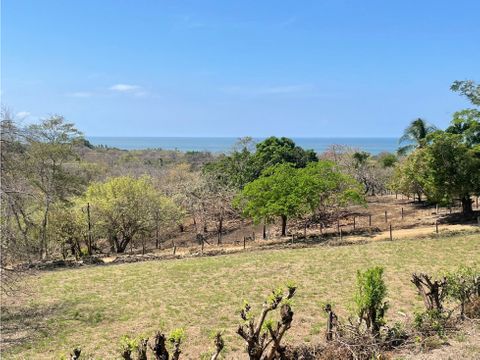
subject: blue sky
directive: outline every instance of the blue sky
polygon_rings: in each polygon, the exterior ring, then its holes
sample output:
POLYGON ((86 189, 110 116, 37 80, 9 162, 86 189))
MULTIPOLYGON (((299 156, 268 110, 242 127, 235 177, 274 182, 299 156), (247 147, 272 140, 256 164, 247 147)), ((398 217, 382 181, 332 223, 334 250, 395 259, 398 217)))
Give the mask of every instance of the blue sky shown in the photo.
POLYGON ((454 79, 480 80, 480 0, 401 0, 396 1, 346 0, 239 1, 81 0, 1 0, 1 101, 28 122, 55 113, 62 114, 88 135, 133 136, 260 136, 277 135, 297 137, 339 136, 398 136, 411 119, 421 116, 443 128, 448 123, 454 111, 468 106, 467 102, 448 89, 454 79))

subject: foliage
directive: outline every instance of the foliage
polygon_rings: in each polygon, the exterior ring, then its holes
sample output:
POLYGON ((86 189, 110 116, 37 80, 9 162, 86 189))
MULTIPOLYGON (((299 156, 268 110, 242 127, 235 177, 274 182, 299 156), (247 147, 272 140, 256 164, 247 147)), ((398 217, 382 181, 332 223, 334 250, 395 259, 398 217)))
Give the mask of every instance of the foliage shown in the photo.
POLYGON ((398 159, 396 155, 392 153, 384 152, 378 155, 378 160, 383 168, 388 168, 392 167, 397 163, 398 159))
POLYGON ((400 144, 405 143, 407 144, 403 146, 398 149, 399 155, 405 155, 409 153, 415 149, 424 147, 427 143, 427 139, 428 135, 436 131, 436 127, 428 123, 424 119, 418 118, 411 122, 409 126, 405 129, 404 133, 399 141, 400 144))
POLYGON ((285 137, 278 138, 273 136, 264 140, 256 145, 256 151, 254 156, 255 160, 256 172, 257 177, 266 169, 277 164, 290 163, 296 168, 303 168, 310 162, 315 162, 319 160, 313 150, 305 150, 299 146, 296 145, 293 140, 285 137))
POLYGON ((480 111, 476 109, 465 109, 454 113, 452 122, 450 126, 446 130, 446 132, 454 134, 458 134, 462 135, 463 139, 467 146, 472 147, 480 144, 480 111))
POLYGON ((462 266, 455 271, 446 274, 446 293, 447 297, 460 303, 460 315, 463 320, 465 317, 465 305, 477 294, 480 284, 480 272, 477 268, 462 266))
POLYGON ((257 173, 254 156, 250 148, 252 141, 249 137, 245 139, 240 139, 240 148, 235 148, 229 155, 222 155, 214 162, 209 163, 204 166, 203 171, 208 174, 216 178, 216 180, 227 186, 228 186, 238 189, 242 189, 247 183, 252 181, 257 177, 257 173))
POLYGON ((90 203, 93 211, 97 214, 99 226, 112 243, 116 252, 124 252, 128 244, 137 236, 146 234, 154 229, 159 217, 166 219, 175 218, 178 211, 175 205, 156 190, 150 177, 144 176, 138 179, 128 176, 111 179, 103 183, 94 183, 88 187, 84 201, 90 203))
POLYGON ((416 194, 420 202, 422 200, 422 196, 429 193, 428 168, 427 158, 425 149, 418 149, 414 151, 400 162, 396 165, 390 184, 390 188, 395 191, 407 195, 416 194))
POLYGON ((287 163, 296 168, 304 168, 308 163, 319 161, 313 150, 305 150, 295 144, 293 140, 286 138, 270 137, 255 145, 257 150, 253 151, 251 138, 242 138, 234 149, 229 155, 223 155, 216 161, 208 164, 204 167, 204 171, 211 174, 224 184, 239 189, 243 189, 246 184, 258 178, 268 168, 279 164, 283 164, 287 163))
POLYGON ((416 313, 414 319, 414 326, 422 335, 426 336, 437 335, 441 336, 445 336, 450 324, 449 323, 450 317, 448 313, 436 309, 433 309, 422 312, 416 313))
POLYGON ((475 105, 480 106, 480 84, 476 84, 473 80, 465 80, 463 81, 454 81, 451 86, 451 90, 459 93, 463 96, 467 98, 471 103, 475 105))
POLYGON ((428 171, 427 180, 430 184, 430 192, 429 197, 437 202, 450 204, 456 199, 460 199, 464 208, 464 212, 472 212, 472 207, 470 197, 471 195, 480 193, 480 149, 471 148, 462 141, 461 135, 447 133, 445 132, 438 132, 432 136, 432 143, 427 149, 427 167, 428 171))
POLYGON ((270 222, 277 217, 282 217, 282 235, 284 235, 287 218, 297 218, 307 214, 313 214, 323 208, 344 206, 351 202, 362 203, 359 185, 350 177, 337 171, 331 162, 322 161, 314 163, 310 163, 307 167, 298 169, 289 164, 279 164, 268 169, 256 180, 246 185, 240 194, 235 198, 235 204, 242 209, 244 215, 250 217, 257 223, 261 221, 270 222))
POLYGON ((359 319, 365 321, 367 328, 371 330, 373 334, 379 334, 380 326, 384 324, 384 316, 385 312, 388 308, 387 304, 384 300, 387 294, 387 289, 383 277, 384 268, 380 267, 374 267, 363 271, 365 272, 358 271, 356 280, 357 280, 354 298, 355 309, 359 319))

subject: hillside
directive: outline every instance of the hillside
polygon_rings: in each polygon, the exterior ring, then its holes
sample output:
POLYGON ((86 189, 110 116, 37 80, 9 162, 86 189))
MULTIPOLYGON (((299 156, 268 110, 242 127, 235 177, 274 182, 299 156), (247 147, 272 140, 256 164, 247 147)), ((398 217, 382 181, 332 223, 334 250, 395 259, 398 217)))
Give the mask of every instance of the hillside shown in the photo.
POLYGON ((22 294, 13 298, 5 298, 2 310, 4 359, 55 359, 68 354, 74 346, 81 345, 85 355, 90 354, 103 358, 114 358, 118 355, 119 339, 124 334, 146 334, 150 336, 159 328, 166 331, 183 326, 187 335, 183 353, 186 358, 199 358, 199 354, 211 351, 211 331, 225 330, 226 358, 241 358, 242 341, 234 332, 239 321, 238 312, 244 299, 248 299, 257 311, 263 299, 272 288, 292 279, 298 284, 298 293, 293 304, 294 318, 292 329, 288 332, 287 341, 313 343, 323 340, 324 326, 323 304, 330 301, 341 316, 348 313, 356 270, 375 265, 384 265, 391 307, 387 315, 388 322, 412 316, 414 310, 423 308, 410 281, 411 273, 421 271, 438 274, 461 265, 471 265, 480 261, 480 234, 473 234, 435 238, 372 242, 363 245, 341 246, 318 246, 306 248, 268 250, 219 256, 104 266, 94 266, 61 271, 41 272, 27 280, 22 294))

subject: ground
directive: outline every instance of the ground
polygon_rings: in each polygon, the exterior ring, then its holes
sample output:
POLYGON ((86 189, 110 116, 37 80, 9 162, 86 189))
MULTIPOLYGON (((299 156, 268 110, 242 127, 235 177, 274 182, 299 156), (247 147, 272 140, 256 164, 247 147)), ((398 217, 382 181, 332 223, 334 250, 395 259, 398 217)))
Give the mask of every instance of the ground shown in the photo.
MULTIPOLYGON (((452 234, 434 235, 431 230, 422 238, 399 239, 392 241, 373 241, 346 246, 333 246, 323 243, 287 248, 288 244, 259 251, 241 251, 226 255, 98 266, 43 272, 28 278, 22 292, 13 297, 4 297, 2 309, 3 345, 3 359, 57 359, 69 353, 74 346, 81 345, 85 354, 94 354, 96 358, 118 358, 119 339, 124 334, 145 334, 151 337, 157 329, 166 331, 181 327, 185 329, 187 336, 184 346, 184 358, 196 359, 212 349, 211 333, 223 329, 226 345, 225 358, 242 359, 243 343, 235 331, 239 323, 238 312, 245 298, 258 310, 271 289, 290 280, 298 284, 298 293, 294 301, 294 323, 285 340, 292 343, 299 342, 314 343, 323 339, 324 323, 323 304, 330 302, 341 316, 349 314, 356 270, 376 265, 384 266, 391 307, 388 312, 388 321, 404 320, 423 307, 410 280, 411 273, 423 271, 437 275, 461 265, 469 265, 480 262, 480 233, 457 230, 452 234)), ((478 339, 478 333, 470 339, 478 339)))

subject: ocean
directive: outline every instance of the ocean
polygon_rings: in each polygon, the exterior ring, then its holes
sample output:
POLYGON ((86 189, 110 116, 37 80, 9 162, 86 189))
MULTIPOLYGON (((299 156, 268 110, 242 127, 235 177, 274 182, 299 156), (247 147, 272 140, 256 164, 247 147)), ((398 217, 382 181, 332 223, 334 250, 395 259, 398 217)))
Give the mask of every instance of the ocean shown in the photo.
MULTIPOLYGON (((224 153, 230 151, 239 138, 231 137, 111 137, 87 136, 87 138, 93 145, 102 145, 127 150, 139 150, 153 148, 159 148, 168 150, 189 151, 208 151, 214 153, 224 153)), ((375 154, 383 152, 395 152, 398 147, 398 138, 365 138, 319 137, 317 138, 292 138, 296 144, 306 149, 312 149, 319 153, 324 151, 330 146, 334 144, 339 145, 345 145, 375 154)), ((260 141, 264 138, 254 138, 255 141, 260 141)))

